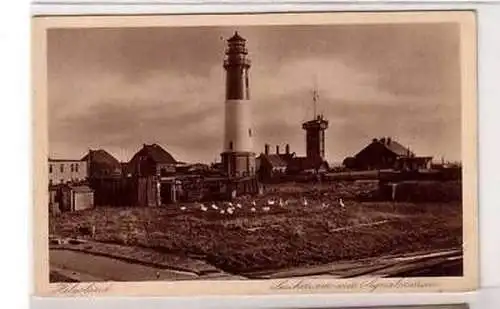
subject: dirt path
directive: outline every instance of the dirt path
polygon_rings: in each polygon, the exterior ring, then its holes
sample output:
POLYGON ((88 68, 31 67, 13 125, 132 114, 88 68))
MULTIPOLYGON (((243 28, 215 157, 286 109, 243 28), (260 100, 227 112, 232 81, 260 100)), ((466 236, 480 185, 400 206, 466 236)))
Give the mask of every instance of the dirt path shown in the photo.
POLYGON ((178 280, 195 279, 199 276, 193 273, 183 272, 171 270, 155 268, 137 264, 129 263, 107 257, 97 256, 79 252, 64 250, 51 250, 50 255, 50 260, 51 270, 64 276, 79 281, 141 281, 164 280, 178 280))
POLYGON ((375 226, 388 223, 392 222, 388 220, 387 220, 384 220, 380 221, 369 223, 360 224, 344 227, 329 230, 329 232, 337 232, 355 229, 357 228, 364 227, 375 226))

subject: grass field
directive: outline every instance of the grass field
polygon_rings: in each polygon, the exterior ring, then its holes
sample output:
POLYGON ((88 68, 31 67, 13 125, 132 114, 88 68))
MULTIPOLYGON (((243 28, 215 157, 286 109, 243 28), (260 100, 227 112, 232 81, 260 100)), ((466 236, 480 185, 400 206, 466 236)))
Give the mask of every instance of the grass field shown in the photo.
POLYGON ((198 204, 173 205, 160 208, 101 208, 71 213, 65 213, 50 219, 50 230, 53 235, 77 238, 79 226, 95 226, 94 240, 136 247, 146 247, 161 252, 201 259, 224 271, 235 274, 242 274, 264 270, 323 264, 343 260, 359 259, 389 254, 405 253, 418 251, 462 247, 462 201, 426 202, 420 199, 418 203, 381 201, 367 201, 366 197, 375 192, 374 184, 367 181, 317 185, 278 185, 267 187, 264 195, 257 198, 248 197, 233 201, 233 205, 240 204, 241 208, 234 206, 234 214, 220 213, 220 209, 227 209, 228 203, 217 203, 217 210, 212 209, 210 204, 203 205, 209 210, 203 212, 198 204), (283 202, 282 207, 278 203, 279 197, 283 202), (340 206, 340 198, 345 207, 340 206))

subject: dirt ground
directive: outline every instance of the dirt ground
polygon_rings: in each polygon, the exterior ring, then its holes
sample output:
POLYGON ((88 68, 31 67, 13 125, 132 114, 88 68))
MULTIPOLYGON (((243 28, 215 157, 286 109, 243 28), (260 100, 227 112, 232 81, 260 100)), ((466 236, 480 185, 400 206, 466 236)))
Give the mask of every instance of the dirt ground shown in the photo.
POLYGON ((324 264, 333 262, 374 257, 382 255, 451 248, 460 248, 462 244, 462 201, 432 202, 401 202, 379 201, 366 199, 376 190, 371 182, 321 184, 319 186, 291 184, 267 187, 264 195, 257 197, 244 197, 231 202, 174 205, 158 208, 115 208, 105 207, 73 213, 64 213, 50 219, 50 234, 64 237, 82 237, 78 227, 95 227, 94 241, 146 248, 160 252, 202 260, 228 273, 242 274, 265 270, 324 264), (227 209, 233 209, 232 213, 228 213, 227 209))

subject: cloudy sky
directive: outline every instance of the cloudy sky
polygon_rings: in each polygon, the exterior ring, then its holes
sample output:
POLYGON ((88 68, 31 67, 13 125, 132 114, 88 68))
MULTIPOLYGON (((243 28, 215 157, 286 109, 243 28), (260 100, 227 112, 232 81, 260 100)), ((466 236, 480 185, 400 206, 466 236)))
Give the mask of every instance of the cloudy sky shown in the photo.
POLYGON ((401 24, 387 25, 235 27, 137 28, 53 29, 48 32, 49 134, 51 156, 57 158, 79 158, 90 148, 104 148, 121 160, 127 161, 145 143, 159 143, 178 160, 210 162, 220 158, 223 140, 224 94, 224 71, 222 67, 224 40, 236 30, 247 39, 252 65, 250 77, 256 152, 262 152, 266 142, 272 145, 289 143, 293 152, 305 154, 305 136, 300 124, 312 116, 312 90, 316 84, 320 98, 318 109, 324 113, 331 125, 326 133, 327 160, 335 163, 357 152, 375 137, 390 136, 419 154, 454 160, 460 160, 460 114, 459 29, 453 24, 401 24))

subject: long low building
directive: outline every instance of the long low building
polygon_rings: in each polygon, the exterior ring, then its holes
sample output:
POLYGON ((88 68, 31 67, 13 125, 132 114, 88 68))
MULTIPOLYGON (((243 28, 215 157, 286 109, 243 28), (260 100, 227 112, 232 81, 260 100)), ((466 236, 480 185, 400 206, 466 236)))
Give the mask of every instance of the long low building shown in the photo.
POLYGON ((88 176, 88 167, 87 162, 83 160, 69 159, 54 159, 48 158, 49 181, 49 185, 53 185, 62 184, 70 182, 76 182, 85 180, 88 176))
POLYGON ((418 156, 412 151, 398 142, 389 137, 384 137, 379 139, 375 138, 365 147, 354 156, 346 158, 343 163, 344 166, 350 169, 363 170, 380 170, 384 169, 407 170, 429 169, 431 167, 432 157, 430 156, 418 156))

